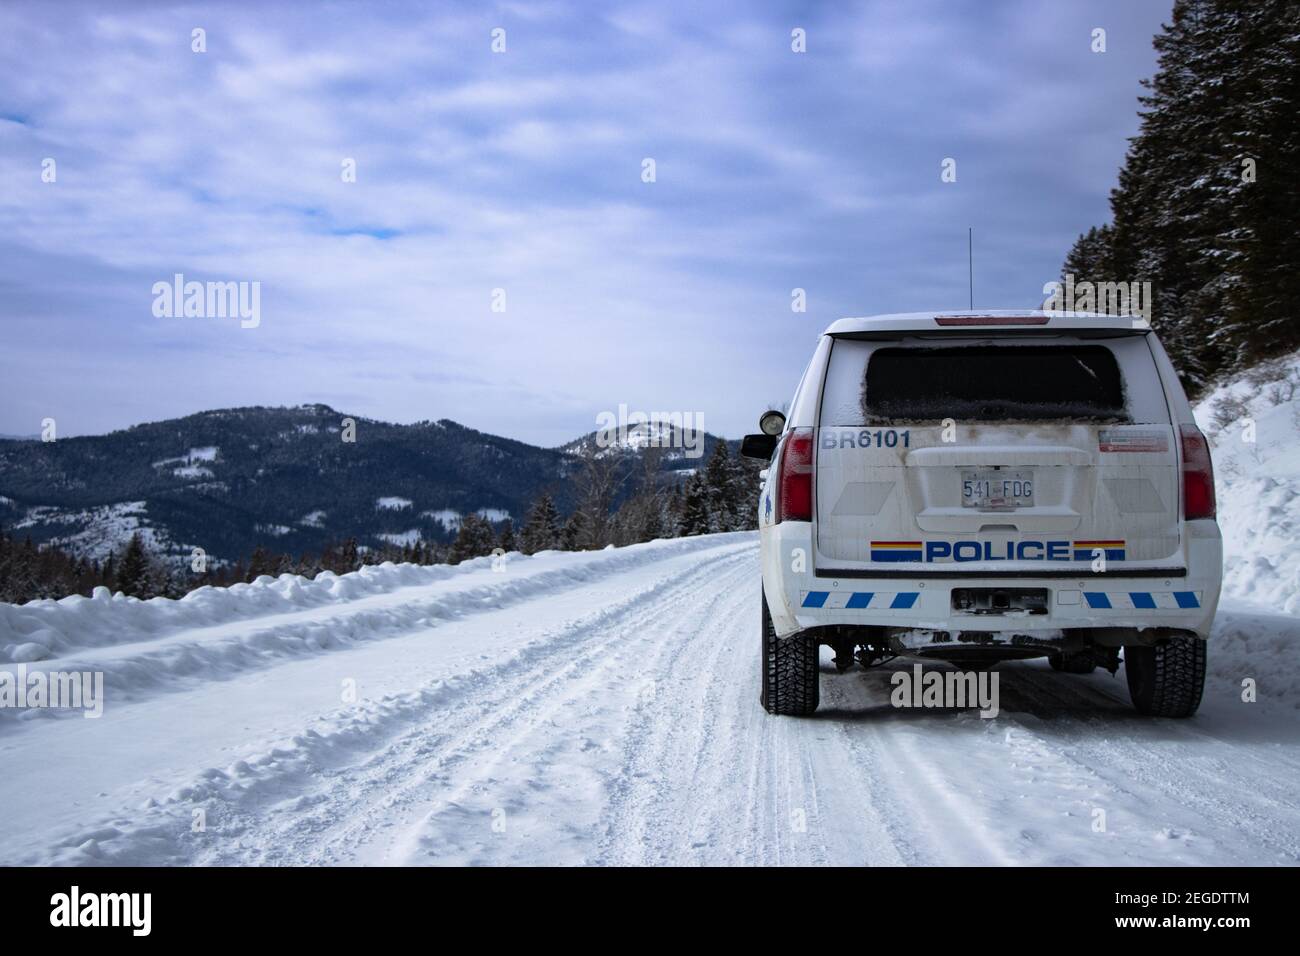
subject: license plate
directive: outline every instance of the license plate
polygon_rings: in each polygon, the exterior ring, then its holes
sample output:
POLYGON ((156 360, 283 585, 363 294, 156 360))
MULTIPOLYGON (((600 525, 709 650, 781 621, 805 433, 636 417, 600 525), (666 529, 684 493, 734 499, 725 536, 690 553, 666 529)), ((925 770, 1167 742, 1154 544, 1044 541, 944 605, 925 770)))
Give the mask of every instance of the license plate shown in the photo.
POLYGON ((1003 469, 984 469, 973 471, 962 471, 961 476, 962 506, 984 510, 1012 510, 1033 506, 1033 470, 1010 471, 1003 469))

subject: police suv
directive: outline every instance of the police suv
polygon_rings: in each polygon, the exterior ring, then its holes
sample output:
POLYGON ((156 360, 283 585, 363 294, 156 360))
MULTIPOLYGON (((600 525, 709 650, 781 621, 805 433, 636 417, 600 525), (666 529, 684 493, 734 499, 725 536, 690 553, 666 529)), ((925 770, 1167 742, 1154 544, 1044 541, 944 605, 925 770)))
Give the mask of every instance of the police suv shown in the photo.
POLYGON ((838 320, 822 336, 785 416, 768 411, 742 453, 769 461, 759 504, 762 576, 762 705, 773 714, 809 714, 817 708, 820 646, 829 645, 840 669, 906 654, 979 670, 1006 660, 1046 657, 1055 669, 1071 673, 1118 669, 1121 648, 1133 704, 1143 714, 1185 718, 1199 706, 1206 666, 1206 644, 1220 593, 1222 565, 1210 453, 1171 362, 1147 324, 1139 318, 1064 312, 905 313, 838 320))

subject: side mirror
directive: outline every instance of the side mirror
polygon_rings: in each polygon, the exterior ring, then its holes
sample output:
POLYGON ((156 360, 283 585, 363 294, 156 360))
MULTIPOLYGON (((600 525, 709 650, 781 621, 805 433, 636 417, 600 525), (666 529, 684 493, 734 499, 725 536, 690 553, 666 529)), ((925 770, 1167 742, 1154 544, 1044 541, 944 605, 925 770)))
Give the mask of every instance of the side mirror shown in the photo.
POLYGON ((786 418, 784 414, 779 411, 773 410, 769 410, 760 417, 760 430, 763 434, 771 436, 779 436, 784 430, 786 422, 786 418))
POLYGON ((750 434, 743 438, 740 450, 742 456, 766 461, 770 460, 778 442, 778 437, 774 435, 762 434, 750 434))

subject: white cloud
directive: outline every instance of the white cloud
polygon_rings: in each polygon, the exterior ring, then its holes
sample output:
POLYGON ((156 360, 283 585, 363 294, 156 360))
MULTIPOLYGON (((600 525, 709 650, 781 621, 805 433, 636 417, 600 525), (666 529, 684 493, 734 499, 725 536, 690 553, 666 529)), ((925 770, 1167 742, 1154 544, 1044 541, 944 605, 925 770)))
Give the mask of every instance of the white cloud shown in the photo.
MULTIPOLYGON (((144 7, 103 14, 88 5, 62 8, 58 29, 22 3, 0 7, 0 233, 11 253, 0 257, 0 281, 11 294, 4 324, 11 355, 23 357, 7 385, 19 397, 0 408, 0 432, 31 432, 42 410, 56 406, 86 431, 220 405, 325 401, 351 412, 398 420, 449 417, 486 430, 553 444, 592 426, 596 412, 620 404, 704 412, 711 429, 738 435, 767 401, 793 387, 815 333, 837 315, 949 304, 966 289, 951 239, 973 222, 978 236, 1016 235, 1002 262, 981 263, 983 292, 1007 298, 1039 289, 1076 232, 1099 220, 1132 117, 1135 80, 1149 70, 1149 50, 1115 54, 1098 78, 1094 61, 1052 67, 1052 45, 1074 21, 1018 7, 1000 20, 974 12, 940 15, 911 5, 827 7, 808 20, 809 54, 789 52, 789 20, 746 5, 625 5, 595 17, 579 4, 353 8, 144 7), (260 280, 264 321, 257 330, 150 316, 150 284, 178 272, 200 279, 260 280), (1075 149, 1058 141, 1075 121, 1062 104, 1104 127, 1075 149), (962 157, 962 188, 940 192, 937 163, 944 154, 962 157), (507 26, 509 53, 490 53, 488 30, 507 26), (808 288, 810 313, 789 312, 790 288, 808 288), (39 161, 57 157, 58 184, 40 183, 39 161), (190 29, 207 29, 208 53, 190 53, 190 29), (657 160, 658 183, 639 181, 644 156, 657 160), (506 289, 508 312, 490 312, 492 289, 506 289), (343 159, 356 159, 357 183, 341 182, 343 159)), ((1137 15, 1114 3, 1101 12, 1136 35, 1156 29, 1162 10, 1137 15)))

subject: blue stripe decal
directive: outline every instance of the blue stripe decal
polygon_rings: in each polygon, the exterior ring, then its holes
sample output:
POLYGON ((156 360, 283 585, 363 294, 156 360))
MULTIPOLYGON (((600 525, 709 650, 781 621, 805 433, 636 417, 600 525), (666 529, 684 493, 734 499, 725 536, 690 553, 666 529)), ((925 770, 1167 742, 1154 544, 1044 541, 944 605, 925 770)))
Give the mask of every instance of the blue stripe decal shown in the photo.
POLYGON ((1187 591, 1173 592, 1179 608, 1199 608, 1201 605, 1194 592, 1187 591))
POLYGON ((868 608, 874 594, 873 592, 854 592, 851 596, 846 604, 846 609, 863 609, 868 608))
POLYGON ((919 592, 899 592, 895 596, 891 604, 891 609, 908 609, 913 607, 919 595, 919 592))
POLYGON ((1150 592, 1130 592, 1130 597, 1135 608, 1142 609, 1156 609, 1155 600, 1150 592))
POLYGON ((1084 591, 1084 596, 1090 608, 1097 609, 1110 609, 1112 606, 1106 593, 1102 592, 1088 592, 1084 591))
POLYGON ((812 608, 822 608, 830 594, 826 591, 814 591, 808 593, 803 602, 802 606, 812 608))
POLYGON ((920 562, 922 558, 922 551, 918 549, 914 551, 903 551, 887 550, 883 551, 875 550, 871 551, 871 560, 878 562, 920 562))

